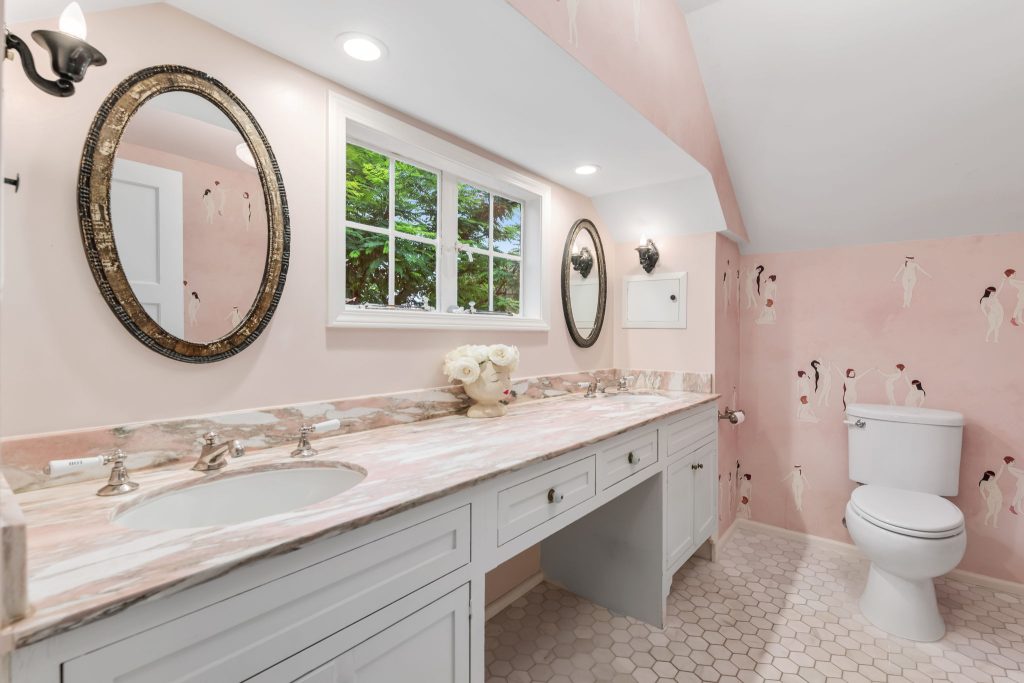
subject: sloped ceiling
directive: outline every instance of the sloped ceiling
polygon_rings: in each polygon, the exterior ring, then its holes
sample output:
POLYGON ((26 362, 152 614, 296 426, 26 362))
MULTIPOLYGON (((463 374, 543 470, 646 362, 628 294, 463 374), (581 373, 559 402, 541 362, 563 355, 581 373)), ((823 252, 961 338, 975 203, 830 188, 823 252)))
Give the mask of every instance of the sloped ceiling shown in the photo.
POLYGON ((1024 230, 1024 2, 1017 0, 721 0, 707 4, 695 0, 678 0, 687 18, 728 165, 751 240, 745 251, 753 253, 1024 230))

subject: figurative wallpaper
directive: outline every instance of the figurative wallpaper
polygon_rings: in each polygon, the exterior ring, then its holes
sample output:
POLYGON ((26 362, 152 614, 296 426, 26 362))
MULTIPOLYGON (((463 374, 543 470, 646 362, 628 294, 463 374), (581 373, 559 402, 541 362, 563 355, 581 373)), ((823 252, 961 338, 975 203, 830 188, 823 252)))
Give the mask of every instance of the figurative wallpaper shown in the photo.
POLYGON ((850 543, 841 519, 854 484, 848 480, 847 431, 843 423, 845 406, 857 402, 957 410, 966 416, 959 494, 953 500, 965 513, 969 546, 961 569, 1024 583, 1024 277, 1024 233, 817 250, 719 259, 718 317, 739 323, 739 381, 729 383, 748 419, 738 427, 738 451, 721 460, 721 531, 737 516, 850 543), (785 283, 784 306, 778 306, 778 282, 785 283))
POLYGON ((207 342, 223 337, 238 326, 248 312, 258 292, 265 266, 267 243, 267 219, 260 181, 256 171, 230 169, 139 145, 123 144, 118 149, 119 156, 140 162, 180 171, 183 175, 184 259, 184 277, 182 295, 185 300, 185 337, 191 341, 207 342))

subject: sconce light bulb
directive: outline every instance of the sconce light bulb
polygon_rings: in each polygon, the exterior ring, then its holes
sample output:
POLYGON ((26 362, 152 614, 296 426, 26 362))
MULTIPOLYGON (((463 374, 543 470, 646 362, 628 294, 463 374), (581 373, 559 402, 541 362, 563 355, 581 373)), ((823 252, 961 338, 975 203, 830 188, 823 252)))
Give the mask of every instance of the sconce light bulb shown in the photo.
POLYGON ((64 10, 60 16, 58 26, 59 30, 64 33, 71 35, 84 41, 87 34, 87 26, 84 14, 78 2, 71 2, 64 10))

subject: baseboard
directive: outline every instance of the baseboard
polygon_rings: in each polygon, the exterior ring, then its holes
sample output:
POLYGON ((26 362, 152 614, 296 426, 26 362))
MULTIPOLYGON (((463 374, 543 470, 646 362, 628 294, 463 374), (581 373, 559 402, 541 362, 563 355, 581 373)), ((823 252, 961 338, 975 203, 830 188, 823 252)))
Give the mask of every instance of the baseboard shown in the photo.
POLYGON ((538 585, 544 581, 544 576, 542 572, 537 572, 496 599, 485 607, 485 620, 489 621, 495 616, 521 597, 525 595, 538 585))
MULTIPOLYGON (((740 519, 734 523, 718 543, 721 544, 730 539, 733 532, 739 524, 744 528, 786 538, 863 559, 863 555, 856 546, 851 544, 750 520, 740 519)), ((1024 584, 996 578, 959 569, 955 569, 946 575, 950 579, 967 584, 983 587, 994 591, 1024 596, 1024 584)))
POLYGON ((742 520, 734 519, 732 524, 726 529, 726 531, 713 540, 713 544, 719 546, 725 545, 732 537, 736 530, 738 523, 742 520))

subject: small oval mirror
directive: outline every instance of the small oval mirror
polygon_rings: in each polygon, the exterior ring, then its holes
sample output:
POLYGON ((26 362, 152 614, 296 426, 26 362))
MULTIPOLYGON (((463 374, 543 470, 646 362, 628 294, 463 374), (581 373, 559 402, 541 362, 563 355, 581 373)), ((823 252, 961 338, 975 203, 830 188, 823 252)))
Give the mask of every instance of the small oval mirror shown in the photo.
POLYGON ((572 227, 567 238, 562 263, 561 283, 563 308, 567 326, 571 337, 578 346, 589 347, 596 343, 601 331, 605 314, 607 279, 603 247, 596 228, 589 219, 580 219, 572 227))

